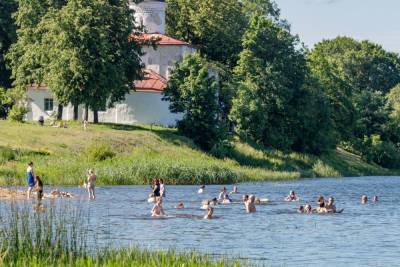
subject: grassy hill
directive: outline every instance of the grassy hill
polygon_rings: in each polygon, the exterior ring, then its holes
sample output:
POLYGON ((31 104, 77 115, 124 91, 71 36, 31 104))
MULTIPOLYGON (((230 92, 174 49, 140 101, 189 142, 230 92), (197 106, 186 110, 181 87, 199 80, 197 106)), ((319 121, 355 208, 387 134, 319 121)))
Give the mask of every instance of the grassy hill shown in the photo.
POLYGON ((148 184, 155 175, 168 179, 167 184, 177 184, 228 183, 310 177, 352 176, 363 175, 388 175, 395 172, 362 161, 359 157, 339 149, 320 157, 297 153, 283 153, 279 151, 262 149, 257 146, 237 141, 229 157, 224 159, 218 159, 198 149, 190 139, 177 135, 175 130, 162 127, 114 125, 110 124, 90 125, 88 130, 84 131, 82 125, 77 123, 69 124, 68 128, 54 128, 47 126, 42 127, 32 123, 23 124, 0 121, 0 185, 25 185, 25 171, 28 161, 34 161, 36 174, 43 176, 46 184, 75 185, 82 183, 88 169, 93 168, 98 174, 98 184, 116 185, 135 184, 148 184))

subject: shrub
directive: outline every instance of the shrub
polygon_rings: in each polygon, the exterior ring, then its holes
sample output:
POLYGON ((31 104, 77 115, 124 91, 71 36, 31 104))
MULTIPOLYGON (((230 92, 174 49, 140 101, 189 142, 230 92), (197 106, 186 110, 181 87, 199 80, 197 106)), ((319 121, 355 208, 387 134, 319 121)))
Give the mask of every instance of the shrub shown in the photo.
POLYGON ((24 118, 24 117, 29 111, 29 109, 23 106, 14 105, 9 112, 8 117, 9 120, 13 121, 22 122, 24 118))
POLYGON ((3 163, 8 161, 15 160, 16 156, 15 152, 10 148, 4 147, 0 147, 0 162, 3 163))
POLYGON ((227 140, 223 140, 225 141, 221 141, 215 144, 210 151, 210 154, 214 156, 215 157, 222 159, 228 157, 232 154, 233 145, 227 140))
POLYGON ((89 160, 96 161, 103 161, 107 159, 112 158, 117 154, 113 151, 111 146, 107 144, 93 144, 87 149, 86 154, 89 160))

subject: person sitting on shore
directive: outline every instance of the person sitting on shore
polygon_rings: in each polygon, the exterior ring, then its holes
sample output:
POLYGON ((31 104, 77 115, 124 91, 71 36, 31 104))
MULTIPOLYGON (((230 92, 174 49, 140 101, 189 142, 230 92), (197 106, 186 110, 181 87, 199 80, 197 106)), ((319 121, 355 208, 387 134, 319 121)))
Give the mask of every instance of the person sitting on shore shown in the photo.
POLYGON ((39 201, 42 200, 43 196, 43 183, 40 176, 36 176, 36 183, 37 197, 39 201))
POLYGON ((219 200, 223 200, 224 197, 227 193, 227 191, 225 187, 223 187, 220 191, 220 193, 218 199, 219 200))
POLYGON ((285 201, 299 201, 299 199, 295 193, 294 191, 290 191, 289 195, 285 198, 285 201))
POLYGON ((213 214, 213 210, 215 210, 211 207, 208 207, 206 215, 205 214, 204 219, 212 219, 213 214))
POLYGON ((337 209, 336 211, 336 205, 334 203, 334 199, 333 197, 329 197, 328 202, 325 206, 326 212, 329 213, 336 213, 337 209))
POLYGON ((361 204, 367 204, 368 200, 368 197, 366 195, 362 195, 361 200, 361 204))
POLYGON ((165 215, 162 205, 162 199, 163 198, 159 197, 158 196, 156 204, 153 207, 151 211, 152 217, 156 217, 165 216, 165 215))
POLYGON ((238 192, 237 186, 234 186, 233 189, 229 194, 237 194, 238 192))
POLYGON ((184 209, 184 204, 181 202, 179 202, 176 207, 178 209, 184 209))
POLYGON ((379 200, 378 196, 375 195, 373 198, 373 202, 378 202, 379 200))
POLYGON ((228 194, 225 194, 223 197, 222 204, 230 204, 232 202, 231 199, 230 199, 228 194))
POLYGON ((200 194, 204 193, 205 187, 205 185, 201 185, 198 191, 198 194, 200 194))

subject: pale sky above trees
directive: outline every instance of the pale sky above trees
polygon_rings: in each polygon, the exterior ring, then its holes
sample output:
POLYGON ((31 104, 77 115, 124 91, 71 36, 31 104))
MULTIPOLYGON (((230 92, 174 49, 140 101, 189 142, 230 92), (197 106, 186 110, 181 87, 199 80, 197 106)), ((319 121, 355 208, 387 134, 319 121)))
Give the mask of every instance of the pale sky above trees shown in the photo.
POLYGON ((299 35, 301 40, 310 48, 316 43, 324 39, 329 39, 341 35, 351 36, 356 39, 366 39, 380 44, 387 50, 400 53, 400 29, 399 25, 400 19, 399 13, 400 7, 400 0, 275 0, 281 10, 281 14, 292 26, 292 32, 299 35))

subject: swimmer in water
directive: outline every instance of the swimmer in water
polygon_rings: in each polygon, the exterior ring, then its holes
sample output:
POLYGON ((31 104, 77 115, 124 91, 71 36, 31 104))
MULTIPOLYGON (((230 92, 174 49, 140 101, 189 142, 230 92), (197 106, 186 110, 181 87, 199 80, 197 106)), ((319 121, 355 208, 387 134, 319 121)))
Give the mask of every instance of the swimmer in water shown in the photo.
POLYGON ((222 204, 228 204, 232 202, 231 199, 230 199, 228 194, 225 194, 223 197, 222 204))
POLYGON ((227 191, 225 187, 223 187, 220 191, 220 193, 218 199, 219 200, 223 200, 224 197, 227 193, 227 191))
POLYGON ((361 198, 361 204, 367 204, 368 200, 368 197, 365 195, 364 194, 361 198))
POLYGON ((150 216, 155 217, 165 216, 165 215, 162 205, 162 199, 163 198, 159 197, 158 196, 156 204, 153 207, 151 211, 152 215, 150 216))
POLYGON ((237 194, 238 192, 237 186, 234 186, 233 189, 229 194, 237 194))
POLYGON ((205 187, 205 185, 201 185, 198 191, 198 194, 200 194, 204 193, 205 187))
POLYGON ((299 199, 295 193, 294 191, 290 191, 289 195, 285 198, 285 201, 298 201, 299 199))
POLYGON ((184 209, 184 204, 181 202, 179 202, 176 207, 178 209, 184 209))
POLYGON ((373 198, 373 202, 378 202, 379 200, 378 196, 375 195, 373 198))
POLYGON ((207 210, 210 206, 211 202, 210 200, 204 200, 203 202, 202 200, 202 205, 201 209, 207 210))
POLYGON ((43 183, 40 176, 36 176, 36 183, 37 197, 39 201, 42 200, 43 196, 43 183))
POLYGON ((337 209, 336 211, 336 205, 334 203, 334 199, 333 197, 329 197, 328 202, 325 207, 326 211, 326 212, 331 213, 336 213, 337 209))
POLYGON ((303 212, 304 214, 305 210, 303 206, 301 205, 297 210, 297 212, 302 214, 303 212))
POLYGON ((310 204, 306 204, 304 208, 304 213, 312 213, 313 211, 313 210, 310 204))
POLYGON ((213 208, 212 207, 208 207, 207 212, 207 213, 204 217, 204 219, 212 219, 213 213, 213 208))
POLYGON ((320 213, 325 213, 326 211, 324 198, 323 196, 319 196, 317 201, 318 205, 318 207, 316 209, 317 212, 320 213))
POLYGON ((252 213, 256 212, 255 201, 255 197, 254 195, 250 195, 245 202, 245 206, 247 214, 248 213, 252 213))
POLYGON ((218 199, 217 198, 213 198, 210 203, 210 205, 217 206, 218 204, 218 199))

